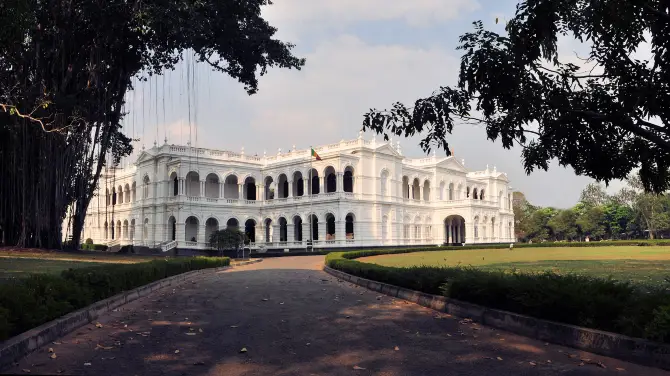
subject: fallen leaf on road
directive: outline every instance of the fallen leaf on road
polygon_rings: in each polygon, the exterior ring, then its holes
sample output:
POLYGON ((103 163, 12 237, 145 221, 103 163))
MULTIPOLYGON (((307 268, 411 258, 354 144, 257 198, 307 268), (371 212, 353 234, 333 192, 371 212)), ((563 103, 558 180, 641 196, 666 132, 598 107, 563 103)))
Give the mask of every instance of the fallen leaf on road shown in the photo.
POLYGON ((110 346, 103 346, 99 344, 96 345, 96 351, 97 349, 110 350, 114 348, 110 346))
POLYGON ((285 303, 283 302, 278 303, 281 305, 282 305, 285 303))
POLYGON ((534 362, 530 362, 528 363, 532 366, 536 366, 537 364, 534 362))
POLYGON ((52 359, 56 359, 57 357, 58 356, 54 353, 49 357, 52 359))
POLYGON ((262 301, 268 301, 268 299, 267 298, 263 298, 262 301))
POLYGON ((91 366, 91 363, 87 362, 88 363, 84 363, 84 366, 91 366))
POLYGON ((25 373, 30 373, 31 372, 30 369, 23 369, 21 370, 25 373))
POLYGON ((199 332, 201 333, 204 331, 200 328, 199 327, 199 332))
POLYGON ((352 316, 348 316, 347 314, 346 318, 348 319, 352 316))
POLYGON ((597 364, 596 362, 597 366, 602 367, 600 368, 606 369, 607 367, 601 362, 597 362, 597 364))
POLYGON ((362 367, 356 366, 354 366, 353 369, 356 370, 365 370, 367 369, 362 367))
POLYGON ((616 370, 619 371, 625 371, 625 369, 623 368, 617 367, 616 370))
POLYGON ((229 327, 234 328, 238 328, 238 325, 232 325, 229 327))
POLYGON ((49 353, 53 353, 54 352, 53 348, 49 348, 48 351, 49 353))
POLYGON ((552 363, 552 361, 550 360, 545 361, 548 363, 552 363))
POLYGON ((243 348, 238 352, 242 353, 246 353, 248 350, 245 348, 243 348))
POLYGON ((98 322, 94 325, 98 328, 102 328, 104 326, 98 322))
POLYGON ((59 345, 62 343, 60 342, 51 342, 55 345, 59 345))
POLYGON ((206 364, 202 361, 198 361, 198 362, 193 363, 193 365, 202 365, 206 364))
POLYGON ((585 364, 586 363, 582 362, 578 365, 580 366, 584 366, 585 364))
POLYGON ((394 350, 397 351, 399 351, 400 350, 398 346, 395 346, 394 350))
POLYGON ((177 354, 181 351, 178 350, 175 350, 174 353, 177 354))
POLYGON ((184 334, 191 336, 195 336, 197 334, 193 332, 188 332, 184 334))
POLYGON ((502 357, 497 357, 496 359, 500 361, 504 360, 503 359, 502 357))

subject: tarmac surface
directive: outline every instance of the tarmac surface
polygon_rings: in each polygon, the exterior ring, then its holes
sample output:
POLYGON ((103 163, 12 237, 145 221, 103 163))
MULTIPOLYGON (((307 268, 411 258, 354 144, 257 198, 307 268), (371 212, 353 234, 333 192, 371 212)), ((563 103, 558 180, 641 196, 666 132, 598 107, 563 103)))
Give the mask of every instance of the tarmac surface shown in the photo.
POLYGON ((404 301, 379 294, 337 279, 322 271, 324 256, 270 258, 258 263, 196 276, 182 284, 154 292, 100 318, 98 322, 81 328, 33 353, 6 372, 21 374, 80 375, 305 375, 369 375, 390 376, 413 375, 465 376, 496 375, 636 375, 645 376, 670 375, 666 372, 538 341, 475 324, 466 319, 449 316, 404 301))

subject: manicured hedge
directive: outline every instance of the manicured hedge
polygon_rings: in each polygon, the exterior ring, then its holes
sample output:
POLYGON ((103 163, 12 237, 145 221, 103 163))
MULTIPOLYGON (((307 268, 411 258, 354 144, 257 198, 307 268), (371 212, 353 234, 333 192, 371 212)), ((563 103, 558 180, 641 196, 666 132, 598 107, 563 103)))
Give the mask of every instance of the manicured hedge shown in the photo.
POLYGON ((113 264, 67 270, 56 276, 46 275, 32 275, 26 278, 0 285, 0 340, 6 339, 100 300, 107 298, 119 293, 168 277, 194 270, 226 266, 230 265, 230 259, 223 257, 194 257, 188 258, 157 260, 134 264, 113 264))
POLYGON ((404 252, 400 250, 377 250, 373 251, 331 252, 326 258, 326 264, 330 267, 356 276, 432 294, 442 294, 447 297, 539 318, 670 343, 670 293, 663 288, 577 275, 558 275, 550 273, 514 273, 499 271, 484 271, 469 267, 389 267, 353 260, 360 257, 404 252))

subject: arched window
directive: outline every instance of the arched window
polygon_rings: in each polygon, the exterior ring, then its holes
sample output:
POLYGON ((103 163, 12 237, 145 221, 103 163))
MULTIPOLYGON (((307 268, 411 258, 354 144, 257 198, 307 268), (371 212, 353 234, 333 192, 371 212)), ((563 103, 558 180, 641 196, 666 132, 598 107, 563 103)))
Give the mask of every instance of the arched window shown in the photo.
POLYGON ((354 217, 353 213, 350 213, 346 215, 345 222, 345 227, 346 239, 349 240, 353 240, 354 238, 354 217))
POLYGON ((117 204, 117 197, 116 188, 113 187, 112 190, 112 206, 117 204))
POLYGON ((513 223, 510 221, 508 225, 508 238, 511 240, 513 240, 513 232, 512 227, 513 229, 513 223))
POLYGON ((218 175, 214 174, 215 173, 211 173, 206 176, 205 183, 205 196, 208 198, 219 198, 220 194, 220 186, 219 179, 218 175))
POLYGON ((123 225, 123 230, 122 235, 123 233, 123 239, 128 239, 129 237, 129 232, 128 234, 129 226, 128 221, 126 220, 124 220, 123 225))
POLYGON ((478 227, 479 221, 479 217, 475 217, 474 220, 474 238, 477 239, 479 238, 479 232, 478 227))
POLYGON ((108 187, 106 190, 105 196, 105 200, 106 206, 109 206, 111 201, 111 198, 110 193, 108 187))
POLYGON ((279 241, 282 242, 286 242, 288 237, 287 221, 284 217, 280 217, 279 220, 279 225, 280 237, 279 241))
POLYGON ((265 220, 265 241, 267 242, 271 242, 272 240, 272 220, 268 218, 268 219, 265 220))
POLYGON ((483 188, 480 192, 480 200, 482 200, 483 202, 485 195, 485 191, 483 188))
POLYGON ((470 198, 470 188, 469 185, 466 189, 466 198, 470 198))
POLYGON ((296 216, 293 218, 294 230, 294 241, 302 241, 303 239, 302 226, 302 220, 300 216, 296 216))
POLYGON ((487 238, 487 227, 486 229, 487 220, 488 220, 486 216, 483 219, 482 223, 481 234, 482 238, 485 239, 487 238))
POLYGON ((313 214, 309 216, 309 220, 311 225, 311 231, 310 235, 312 240, 319 240, 319 238, 318 233, 319 235, 318 229, 319 225, 318 221, 318 217, 313 214))
POLYGON ((179 193, 179 182, 178 177, 176 172, 172 172, 170 176, 170 180, 172 183, 172 196, 177 196, 179 193))
POLYGON ((212 234, 219 230, 219 223, 217 219, 215 218, 209 218, 206 220, 205 229, 205 242, 210 243, 210 241, 212 234))
POLYGON ((449 184, 448 199, 450 200, 454 200, 454 184, 452 183, 449 184))
POLYGON ((278 198, 286 198, 288 197, 289 189, 289 185, 287 177, 285 174, 280 174, 278 177, 277 187, 278 193, 278 198))
POLYGON ((423 192, 423 201, 430 201, 430 193, 431 191, 430 182, 427 180, 424 181, 423 192))
POLYGON ((151 183, 148 175, 144 177, 143 182, 143 197, 144 199, 148 199, 149 197, 149 191, 150 183, 151 183))
POLYGON ((252 177, 248 177, 245 179, 244 186, 244 199, 252 201, 254 201, 257 199, 256 194, 256 183, 254 178, 252 177))
POLYGON ((353 179, 354 181, 353 175, 354 171, 352 166, 347 166, 345 169, 343 177, 343 188, 344 192, 353 192, 353 179))
POLYGON ((121 185, 119 185, 117 191, 117 199, 119 204, 120 204, 124 203, 124 199, 123 188, 121 185))
POLYGON ((335 170, 332 166, 328 166, 324 171, 325 183, 325 192, 328 193, 336 192, 337 188, 337 180, 335 170))
POLYGON ((104 225, 104 238, 106 241, 109 237, 109 226, 107 222, 105 222, 104 225))
POLYGON ((320 188, 318 171, 316 169, 312 169, 309 171, 309 175, 311 179, 310 187, 310 191, 309 194, 319 194, 320 192, 320 188))
POLYGON ((329 213, 325 215, 326 223, 326 240, 335 240, 336 236, 335 222, 335 218, 333 214, 329 213))
POLYGON ((249 241, 255 243, 256 241, 256 233, 255 235, 256 227, 256 221, 252 219, 248 219, 245 223, 245 234, 247 238, 249 241))
POLYGON ((418 178, 415 178, 413 182, 412 189, 412 199, 415 200, 419 200, 420 198, 420 183, 418 178))
POLYGON ((387 196, 388 173, 388 172, 389 171, 383 170, 385 171, 382 171, 380 182, 381 188, 380 187, 381 196, 383 197, 387 196))
POLYGON ((235 175, 229 175, 225 178, 224 185, 224 198, 233 199, 239 199, 239 194, 238 177, 235 175))
POLYGON ((410 198, 410 192, 409 179, 407 176, 403 176, 402 182, 403 192, 403 198, 408 199, 410 198))
POLYGON ((193 216, 191 216, 186 219, 185 224, 185 241, 190 242, 197 242, 198 238, 199 222, 197 218, 193 216))
POLYGON ((117 220, 117 223, 115 232, 116 238, 120 240, 122 237, 122 225, 120 220, 117 220))
MULTIPOLYGON (((235 218, 231 218, 227 221, 226 225, 228 229, 232 229, 234 230, 239 229, 239 221, 235 218)), ((217 225, 218 227, 218 224, 217 225)))
POLYGON ((299 197, 304 196, 304 189, 303 176, 301 172, 300 171, 296 171, 293 175, 293 196, 295 197, 299 197))
POLYGON ((168 239, 173 241, 176 240, 176 221, 175 217, 171 216, 168 221, 168 232, 169 236, 168 239))
POLYGON ((143 233, 142 231, 143 240, 146 241, 149 239, 149 219, 147 218, 145 218, 143 225, 143 233))
POLYGON ((131 241, 134 240, 135 227, 136 225, 135 219, 132 219, 130 225, 130 239, 131 241))
POLYGON ((131 202, 131 195, 130 188, 129 184, 125 184, 124 189, 124 202, 129 203, 131 202))
POLYGON ((472 194, 472 198, 476 200, 478 199, 478 192, 477 188, 473 188, 472 194))
POLYGON ((264 183, 265 191, 265 200, 270 200, 274 199, 274 192, 275 192, 274 188, 273 179, 270 175, 265 178, 265 185, 264 183))

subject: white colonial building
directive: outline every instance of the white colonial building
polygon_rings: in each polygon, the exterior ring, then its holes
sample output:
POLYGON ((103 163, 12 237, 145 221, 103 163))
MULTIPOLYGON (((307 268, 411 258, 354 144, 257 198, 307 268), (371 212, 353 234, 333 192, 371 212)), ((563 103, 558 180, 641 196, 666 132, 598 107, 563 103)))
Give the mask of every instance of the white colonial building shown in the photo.
POLYGON ((87 215, 83 237, 111 246, 130 244, 169 249, 207 249, 209 235, 216 230, 231 225, 245 230, 255 249, 305 249, 311 239, 315 248, 459 244, 514 242, 514 220, 511 206, 512 194, 506 174, 487 168, 483 171, 467 171, 463 161, 453 157, 406 158, 394 143, 363 139, 360 135, 357 140, 345 141, 314 148, 322 160, 317 161, 307 149, 260 156, 228 151, 222 151, 164 144, 142 151, 135 164, 125 168, 109 169, 100 179, 98 195, 92 199, 87 215))

